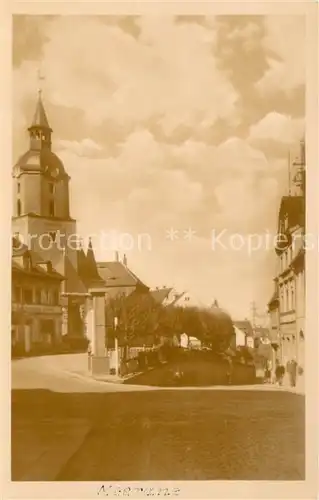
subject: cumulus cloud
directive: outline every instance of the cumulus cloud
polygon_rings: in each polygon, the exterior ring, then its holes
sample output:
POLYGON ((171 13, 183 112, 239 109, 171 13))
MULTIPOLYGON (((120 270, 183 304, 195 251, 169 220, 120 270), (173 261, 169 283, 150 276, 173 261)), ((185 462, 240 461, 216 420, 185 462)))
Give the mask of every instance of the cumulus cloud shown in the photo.
POLYGON ((236 28, 232 31, 228 33, 227 38, 229 40, 241 44, 244 50, 249 51, 255 48, 260 36, 261 30, 261 26, 256 23, 251 22, 247 22, 247 24, 236 28))
POLYGON ((304 119, 294 119, 289 116, 283 115, 275 111, 273 111, 265 116, 257 123, 253 124, 250 128, 250 138, 252 141, 265 140, 269 140, 287 144, 294 144, 300 140, 304 133, 304 119))
POLYGON ((305 17, 300 15, 290 16, 266 16, 265 23, 266 34, 262 41, 263 46, 265 51, 268 65, 268 69, 264 75, 257 84, 257 88, 261 93, 266 94, 275 92, 279 90, 288 92, 300 86, 305 84, 306 72, 306 65, 305 38, 306 34, 305 17))
POLYGON ((209 240, 212 229, 247 232, 267 229, 271 215, 269 207, 278 195, 278 172, 262 153, 237 138, 230 139, 216 147, 195 141, 188 141, 178 146, 172 144, 162 147, 147 130, 132 133, 119 148, 117 156, 101 158, 79 158, 70 148, 58 151, 72 179, 71 188, 73 214, 81 223, 81 228, 86 231, 93 225, 96 231, 112 226, 121 230, 128 229, 134 232, 147 231, 155 238, 163 239, 166 229, 172 226, 182 230, 190 226, 204 239, 209 240), (92 222, 92 210, 96 211, 96 216, 92 222), (91 189, 83 191, 89 184, 91 189))
POLYGON ((88 137, 79 141, 70 141, 61 139, 55 142, 55 146, 58 148, 66 149, 74 153, 79 156, 89 156, 98 152, 104 148, 88 137))
MULTIPOLYGON (((153 244, 151 251, 131 251, 129 258, 133 269, 151 286, 166 284, 189 290, 209 304, 216 296, 223 305, 236 315, 246 315, 249 301, 261 295, 265 301, 265 282, 271 288, 271 272, 264 252, 251 256, 244 251, 211 251, 211 233, 213 229, 240 233, 261 232, 276 224, 276 204, 281 188, 282 162, 274 158, 270 162, 267 148, 261 149, 258 141, 274 141, 276 135, 283 142, 298 140, 299 122, 274 111, 267 114, 254 124, 243 123, 237 106, 238 92, 216 57, 218 28, 215 17, 206 22, 181 22, 169 17, 134 17, 135 30, 118 18, 107 24, 96 18, 66 17, 54 18, 45 25, 41 54, 42 70, 45 75, 44 90, 45 104, 55 135, 54 146, 71 177, 71 215, 78 220, 78 231, 84 235, 112 229, 136 234, 143 232, 150 233, 153 244), (172 226, 180 232, 178 241, 166 241, 166 230, 172 226), (189 226, 197 232, 193 242, 187 242, 181 236, 189 226), (175 140, 178 127, 188 128, 188 140, 175 140), (214 126, 223 128, 220 142, 214 142, 214 126), (116 141, 111 133, 116 129, 116 141), (238 124, 242 133, 236 134, 238 124)), ((25 55, 14 71, 14 140, 19 140, 32 114, 37 84, 38 62, 25 55)), ((291 88, 298 85, 297 76, 282 79, 284 87, 278 86, 283 72, 290 70, 294 61, 280 32, 280 20, 267 22, 267 35, 263 41, 270 69, 259 85, 259 89, 291 88), (280 71, 272 69, 276 64, 280 65, 280 71)), ((234 40, 249 50, 260 36, 260 27, 248 23, 235 29, 229 35, 234 40)), ((98 259, 108 258, 101 248, 96 248, 98 259)), ((294 50, 294 40, 289 46, 294 50)))
MULTIPOLYGON (((229 247, 227 253, 221 248, 211 249, 211 231, 227 231, 228 236, 234 234, 265 233, 276 219, 276 201, 278 197, 278 172, 272 163, 268 162, 264 154, 239 138, 230 138, 218 147, 194 140, 188 141, 180 145, 161 145, 148 130, 139 129, 131 134, 119 147, 117 156, 101 158, 80 158, 69 148, 58 151, 71 177, 71 195, 72 215, 79 220, 79 231, 83 233, 115 230, 121 232, 130 232, 135 242, 139 234, 149 233, 153 248, 143 247, 142 251, 135 248, 127 252, 134 268, 151 287, 161 284, 173 285, 180 289, 188 289, 206 303, 211 302, 215 296, 237 316, 258 292, 259 281, 268 274, 262 260, 256 258, 258 253, 250 256, 246 247, 240 252, 229 247), (183 231, 190 226, 196 231, 196 238, 190 242, 183 239, 183 231), (166 231, 171 227, 178 229, 178 241, 167 241, 166 231), (240 301, 238 297, 239 283, 246 280, 247 284, 242 288, 240 301)), ((113 258, 100 248, 96 248, 98 259, 113 258)), ((265 259, 264 252, 262 248, 258 255, 265 259)))
POLYGON ((146 122, 153 117, 157 117, 166 134, 170 135, 178 125, 193 125, 202 119, 209 127, 220 117, 233 120, 237 95, 235 90, 221 70, 217 67, 214 55, 215 32, 200 25, 176 23, 173 17, 157 18, 159 17, 140 18, 136 21, 139 25, 141 33, 137 39, 115 25, 107 25, 94 18, 72 17, 65 16, 57 19, 48 25, 46 34, 47 42, 43 47, 42 67, 46 77, 46 88, 47 98, 57 105, 82 109, 87 119, 94 125, 110 120, 119 124, 124 122, 133 124, 146 122))

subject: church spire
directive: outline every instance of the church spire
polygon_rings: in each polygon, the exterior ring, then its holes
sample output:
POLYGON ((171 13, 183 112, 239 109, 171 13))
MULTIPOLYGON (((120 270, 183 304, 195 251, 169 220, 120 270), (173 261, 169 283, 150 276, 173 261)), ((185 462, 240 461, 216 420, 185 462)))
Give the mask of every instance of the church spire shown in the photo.
POLYGON ((36 105, 36 107, 33 119, 30 128, 35 127, 51 130, 48 120, 44 107, 42 99, 42 91, 40 88, 38 91, 38 97, 36 105))
POLYGON ((51 136, 52 130, 49 124, 48 120, 42 99, 42 91, 43 90, 39 89, 35 112, 30 126, 28 129, 30 137, 30 149, 35 150, 41 150, 47 148, 51 149, 51 136))

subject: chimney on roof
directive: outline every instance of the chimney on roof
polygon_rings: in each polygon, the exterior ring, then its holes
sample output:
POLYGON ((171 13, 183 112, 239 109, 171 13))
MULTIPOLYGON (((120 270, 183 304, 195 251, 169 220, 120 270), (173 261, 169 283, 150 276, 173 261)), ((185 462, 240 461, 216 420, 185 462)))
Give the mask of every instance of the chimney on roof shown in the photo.
POLYGON ((115 261, 118 262, 119 262, 119 253, 117 250, 115 253, 115 261))
POLYGON ((123 263, 126 268, 127 266, 127 259, 126 254, 124 254, 123 259, 123 263))

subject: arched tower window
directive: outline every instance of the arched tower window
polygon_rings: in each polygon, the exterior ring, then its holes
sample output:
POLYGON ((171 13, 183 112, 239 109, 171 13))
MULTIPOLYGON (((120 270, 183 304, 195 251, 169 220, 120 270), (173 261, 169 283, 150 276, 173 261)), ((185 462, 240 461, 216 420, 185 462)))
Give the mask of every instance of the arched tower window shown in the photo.
POLYGON ((17 216, 20 216, 21 214, 21 202, 19 198, 17 201, 17 216))

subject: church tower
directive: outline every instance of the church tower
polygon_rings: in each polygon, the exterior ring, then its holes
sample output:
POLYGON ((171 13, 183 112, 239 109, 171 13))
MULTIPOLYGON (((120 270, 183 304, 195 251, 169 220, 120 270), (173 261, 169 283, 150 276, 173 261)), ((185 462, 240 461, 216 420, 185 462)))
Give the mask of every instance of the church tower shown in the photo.
POLYGON ((29 148, 18 160, 12 170, 13 184, 13 206, 12 229, 28 247, 39 255, 40 259, 51 260, 57 271, 64 273, 63 262, 63 247, 67 247, 68 258, 75 269, 77 268, 76 245, 76 221, 70 216, 69 197, 69 184, 70 178, 66 171, 62 162, 52 150, 52 132, 43 103, 41 91, 39 92, 33 119, 28 129, 29 139, 29 148))

